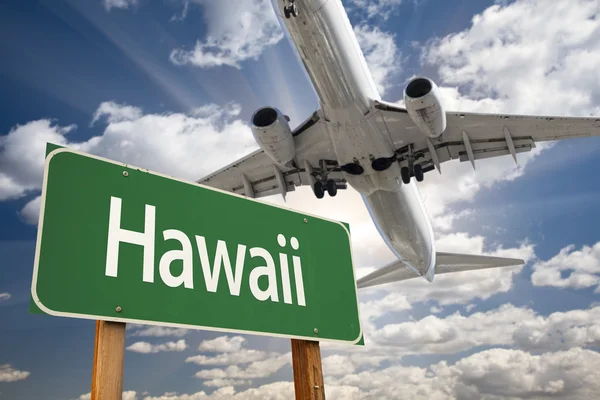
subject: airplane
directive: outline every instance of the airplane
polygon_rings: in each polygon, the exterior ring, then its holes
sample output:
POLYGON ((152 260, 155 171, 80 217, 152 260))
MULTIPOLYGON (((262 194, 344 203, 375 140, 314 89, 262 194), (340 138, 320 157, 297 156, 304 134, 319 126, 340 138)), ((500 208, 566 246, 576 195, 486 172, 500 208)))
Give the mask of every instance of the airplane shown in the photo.
POLYGON ((396 256, 397 260, 359 279, 356 287, 362 288, 419 277, 432 282, 436 274, 524 264, 523 260, 506 258, 436 252, 432 227, 415 182, 422 182, 426 173, 436 170, 440 173, 442 163, 455 159, 473 164, 487 158, 511 155, 517 163, 517 154, 531 151, 538 142, 600 135, 600 118, 555 117, 457 112, 446 111, 440 97, 440 91, 432 79, 422 76, 413 77, 404 88, 404 107, 381 99, 341 0, 271 0, 278 19, 304 67, 319 99, 319 108, 308 118, 292 131, 287 116, 272 106, 261 107, 251 116, 251 129, 260 149, 197 181, 198 183, 254 198, 280 194, 284 197, 297 186, 310 185, 316 197, 335 196, 338 189, 346 189, 349 185, 359 192, 381 237, 396 256))

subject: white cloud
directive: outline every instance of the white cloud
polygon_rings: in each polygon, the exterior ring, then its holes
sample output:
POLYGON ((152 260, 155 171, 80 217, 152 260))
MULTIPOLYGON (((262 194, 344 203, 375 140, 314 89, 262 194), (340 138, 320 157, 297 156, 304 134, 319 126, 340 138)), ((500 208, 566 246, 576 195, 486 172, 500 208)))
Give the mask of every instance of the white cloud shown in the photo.
POLYGON ((378 371, 366 371, 356 374, 347 375, 339 379, 330 379, 328 384, 358 388, 360 394, 357 398, 393 399, 398 398, 425 399, 481 399, 519 398, 554 399, 594 398, 600 389, 600 353, 575 348, 567 351, 535 355, 518 350, 494 349, 484 351, 462 359, 452 365, 442 361, 427 368, 395 366, 378 371))
POLYGON ((10 364, 2 364, 0 367, 0 382, 13 382, 27 379, 31 373, 27 371, 22 371, 14 369, 10 364))
POLYGON ((368 339, 376 345, 382 345, 388 349, 393 348, 400 354, 426 354, 455 353, 486 345, 493 346, 505 345, 530 350, 549 350, 566 349, 579 346, 591 346, 600 344, 600 307, 583 310, 554 313, 547 317, 538 316, 532 309, 514 307, 510 305, 504 305, 497 309, 465 316, 457 312, 444 318, 428 316, 420 320, 386 325, 372 333, 368 339))
POLYGON ((555 0, 550 8, 545 0, 520 0, 507 5, 494 5, 474 17, 470 28, 431 42, 424 52, 424 61, 432 65, 437 65, 444 84, 458 86, 473 100, 485 99, 492 108, 506 112, 566 115, 600 114, 599 98, 600 94, 600 82, 595 78, 596 66, 600 61, 600 11, 596 0, 555 0))
POLYGON ((189 329, 177 328, 172 328, 160 326, 152 326, 136 331, 131 335, 133 336, 156 337, 183 337, 189 333, 189 329))
POLYGON ((335 354, 322 359, 323 371, 324 376, 337 376, 350 374, 355 371, 355 367, 353 362, 348 356, 340 355, 335 354))
POLYGON ((206 394, 204 391, 191 394, 171 395, 166 394, 162 396, 154 397, 149 396, 144 398, 144 400, 227 400, 231 399, 248 400, 288 400, 294 396, 293 382, 274 382, 255 388, 248 389, 242 392, 236 392, 234 388, 230 386, 221 388, 210 394, 206 394))
MULTIPOLYGON (((480 352, 461 359, 452 365, 444 361, 424 367, 393 366, 380 370, 370 370, 337 376, 325 375, 325 389, 327 398, 360 399, 395 399, 399 398, 422 399, 489 399, 512 398, 561 399, 595 398, 600 389, 600 353, 579 348, 573 348, 568 350, 536 355, 519 350, 493 349, 480 352)), ((231 386, 222 387, 210 394, 199 392, 191 394, 179 394, 167 393, 162 396, 147 396, 143 400, 166 400, 263 399, 280 400, 292 398, 294 391, 292 382, 275 382, 238 392, 231 386)))
POLYGON ((430 313, 433 314, 438 314, 442 312, 443 310, 443 308, 435 307, 437 306, 434 306, 430 307, 430 313))
POLYGON ((271 357, 264 360, 253 362, 244 368, 241 368, 236 365, 232 365, 224 369, 205 369, 198 372, 194 375, 198 378, 207 380, 222 379, 250 379, 265 378, 270 376, 278 371, 286 365, 291 365, 291 353, 287 353, 285 354, 273 354, 271 357))
POLYGON ((40 189, 44 164, 44 155, 47 142, 63 145, 67 143, 66 135, 75 129, 74 125, 61 127, 55 125, 49 120, 42 119, 30 122, 24 125, 18 125, 11 129, 8 134, 0 137, 0 201, 18 198, 31 191, 40 189))
POLYGON ((162 352, 182 352, 188 347, 185 340, 183 339, 176 342, 169 342, 158 344, 153 344, 146 342, 137 342, 127 347, 126 349, 134 352, 146 354, 162 352))
POLYGON ((4 293, 0 293, 0 301, 10 300, 9 299, 11 298, 11 294, 6 292, 4 293))
POLYGON ((256 60, 265 49, 278 43, 283 37, 283 33, 277 20, 270 1, 266 0, 238 0, 233 7, 229 2, 206 0, 193 0, 193 2, 202 6, 207 30, 206 39, 197 41, 194 48, 190 50, 181 48, 173 50, 170 56, 171 61, 178 65, 189 64, 206 68, 224 65, 241 68, 240 63, 246 60, 256 60))
POLYGON ((576 250, 574 245, 568 246, 564 248, 555 256, 547 261, 539 261, 534 264, 533 269, 533 273, 531 279, 534 286, 547 286, 578 289, 596 286, 600 283, 600 241, 593 246, 585 246, 580 250, 576 250), (563 272, 568 273, 565 278, 562 274, 563 272))
POLYGON ((392 78, 400 72, 402 63, 399 52, 396 45, 393 34, 382 32, 379 28, 366 25, 354 26, 354 32, 358 42, 363 52, 368 66, 374 81, 381 95, 393 84, 392 78))
POLYGON ((20 215, 27 224, 36 225, 39 221, 40 210, 41 204, 41 196, 37 196, 32 200, 27 203, 19 213, 20 215))
MULTIPOLYGON (((97 114, 106 118, 107 124, 102 134, 83 142, 69 141, 66 136, 75 126, 59 126, 48 120, 39 120, 16 126, 6 135, 0 137, 0 201, 17 198, 41 189, 46 142, 54 143, 184 179, 195 180, 258 148, 246 123, 233 117, 239 114, 239 105, 231 103, 221 107, 213 105, 205 105, 205 114, 194 116, 178 113, 152 114, 140 114, 132 107, 109 102, 100 104, 97 114), (229 150, 225 153, 216 150, 224 147, 229 150), (197 162, 200 154, 203 162, 197 162)), ((20 212, 27 221, 36 222, 38 217, 40 199, 34 199, 20 212)))
POLYGON ((244 337, 240 336, 231 337, 227 336, 223 336, 210 340, 206 340, 200 343, 199 348, 200 351, 225 353, 236 352, 241 350, 242 346, 246 339, 244 337))
POLYGON ((230 387, 235 386, 248 385, 252 383, 252 381, 246 380, 223 379, 214 379, 206 381, 202 382, 205 386, 212 387, 225 387, 229 386, 230 387))
POLYGON ((126 9, 132 6, 132 7, 137 5, 138 4, 138 0, 103 0, 104 6, 107 12, 108 11, 109 11, 113 8, 122 9, 126 9))
POLYGON ((269 354, 263 351, 257 350, 241 349, 234 352, 223 353, 213 357, 201 355, 186 358, 185 362, 201 365, 222 365, 245 364, 256 361, 264 360, 265 358, 269 357, 269 354))
MULTIPOLYGON (((122 394, 122 400, 136 400, 138 399, 136 391, 124 391, 122 394)), ((91 400, 91 393, 81 395, 78 399, 79 400, 91 400)))
POLYGON ((103 102, 95 112, 91 123, 92 125, 103 117, 106 117, 108 123, 114 123, 126 121, 132 121, 141 118, 142 114, 142 110, 140 108, 131 106, 124 104, 118 104, 112 101, 103 102))
POLYGON ((263 351, 252 349, 240 349, 236 351, 223 353, 213 357, 210 356, 200 355, 189 357, 184 361, 190 363, 194 363, 198 365, 227 365, 244 364, 262 360, 270 356, 269 354, 263 351))
POLYGON ((378 17, 387 20, 396 8, 403 3, 403 0, 350 0, 350 10, 354 11, 356 9, 366 14, 366 18, 373 18, 378 17))

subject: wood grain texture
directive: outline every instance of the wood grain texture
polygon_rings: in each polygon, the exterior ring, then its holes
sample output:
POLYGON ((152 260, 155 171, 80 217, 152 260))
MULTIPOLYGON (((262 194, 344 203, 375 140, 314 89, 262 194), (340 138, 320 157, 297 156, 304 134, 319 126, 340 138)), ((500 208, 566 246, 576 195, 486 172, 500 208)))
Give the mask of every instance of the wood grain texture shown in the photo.
POLYGON ((296 400, 325 400, 325 395, 319 342, 291 339, 292 351, 292 357, 294 377, 294 383, 296 400))
POLYGON ((92 376, 91 400, 119 400, 122 398, 123 386, 123 371, 126 328, 126 324, 122 323, 102 321, 97 321, 94 354, 94 362, 92 376))

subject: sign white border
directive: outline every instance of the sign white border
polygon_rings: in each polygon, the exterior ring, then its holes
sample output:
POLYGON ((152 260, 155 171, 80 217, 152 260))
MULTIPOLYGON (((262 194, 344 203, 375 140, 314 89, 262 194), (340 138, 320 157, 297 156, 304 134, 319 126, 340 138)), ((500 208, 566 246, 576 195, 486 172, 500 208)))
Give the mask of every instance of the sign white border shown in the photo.
POLYGON ((355 274, 354 268, 350 233, 343 223, 307 213, 301 213, 290 208, 265 202, 197 183, 183 180, 141 168, 67 148, 58 148, 49 153, 45 161, 41 200, 33 275, 32 279, 31 294, 35 303, 44 313, 54 316, 128 323, 132 323, 210 331, 247 334, 254 335, 327 342, 350 344, 355 344, 359 342, 363 335, 355 274), (313 337, 300 336, 234 329, 221 328, 143 320, 95 315, 64 312, 52 310, 42 304, 37 294, 37 279, 42 236, 49 166, 52 159, 57 155, 64 152, 68 152, 120 166, 127 169, 133 169, 164 178, 194 186, 241 198, 247 201, 252 201, 272 207, 278 208, 293 212, 303 217, 307 216, 341 225, 348 235, 354 285, 357 304, 357 309, 359 328, 359 335, 355 340, 351 341, 323 338, 317 336, 313 337))

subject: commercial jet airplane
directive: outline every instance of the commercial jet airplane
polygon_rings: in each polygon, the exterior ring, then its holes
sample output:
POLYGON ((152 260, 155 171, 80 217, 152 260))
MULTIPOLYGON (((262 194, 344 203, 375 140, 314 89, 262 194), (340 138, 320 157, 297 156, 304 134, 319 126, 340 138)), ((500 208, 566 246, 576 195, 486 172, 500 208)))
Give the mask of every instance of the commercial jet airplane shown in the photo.
POLYGON ((510 155, 517 161, 517 154, 532 150, 537 142, 600 135, 600 119, 484 114, 446 111, 441 101, 438 87, 430 78, 416 77, 410 80, 404 91, 405 107, 381 100, 346 13, 340 0, 271 0, 283 28, 294 45, 318 96, 320 107, 304 122, 292 130, 285 115, 274 107, 262 107, 252 115, 251 128, 260 149, 198 181, 202 184, 255 198, 277 194, 285 195, 299 185, 310 185, 316 197, 335 196, 338 189, 346 189, 348 184, 360 193, 381 236, 398 260, 358 280, 358 288, 382 284, 421 276, 432 282, 435 274, 523 264, 523 260, 436 252, 432 228, 414 181, 421 182, 429 171, 437 170, 440 174, 442 163, 454 159, 471 163, 474 169, 477 161, 487 158, 510 155))

